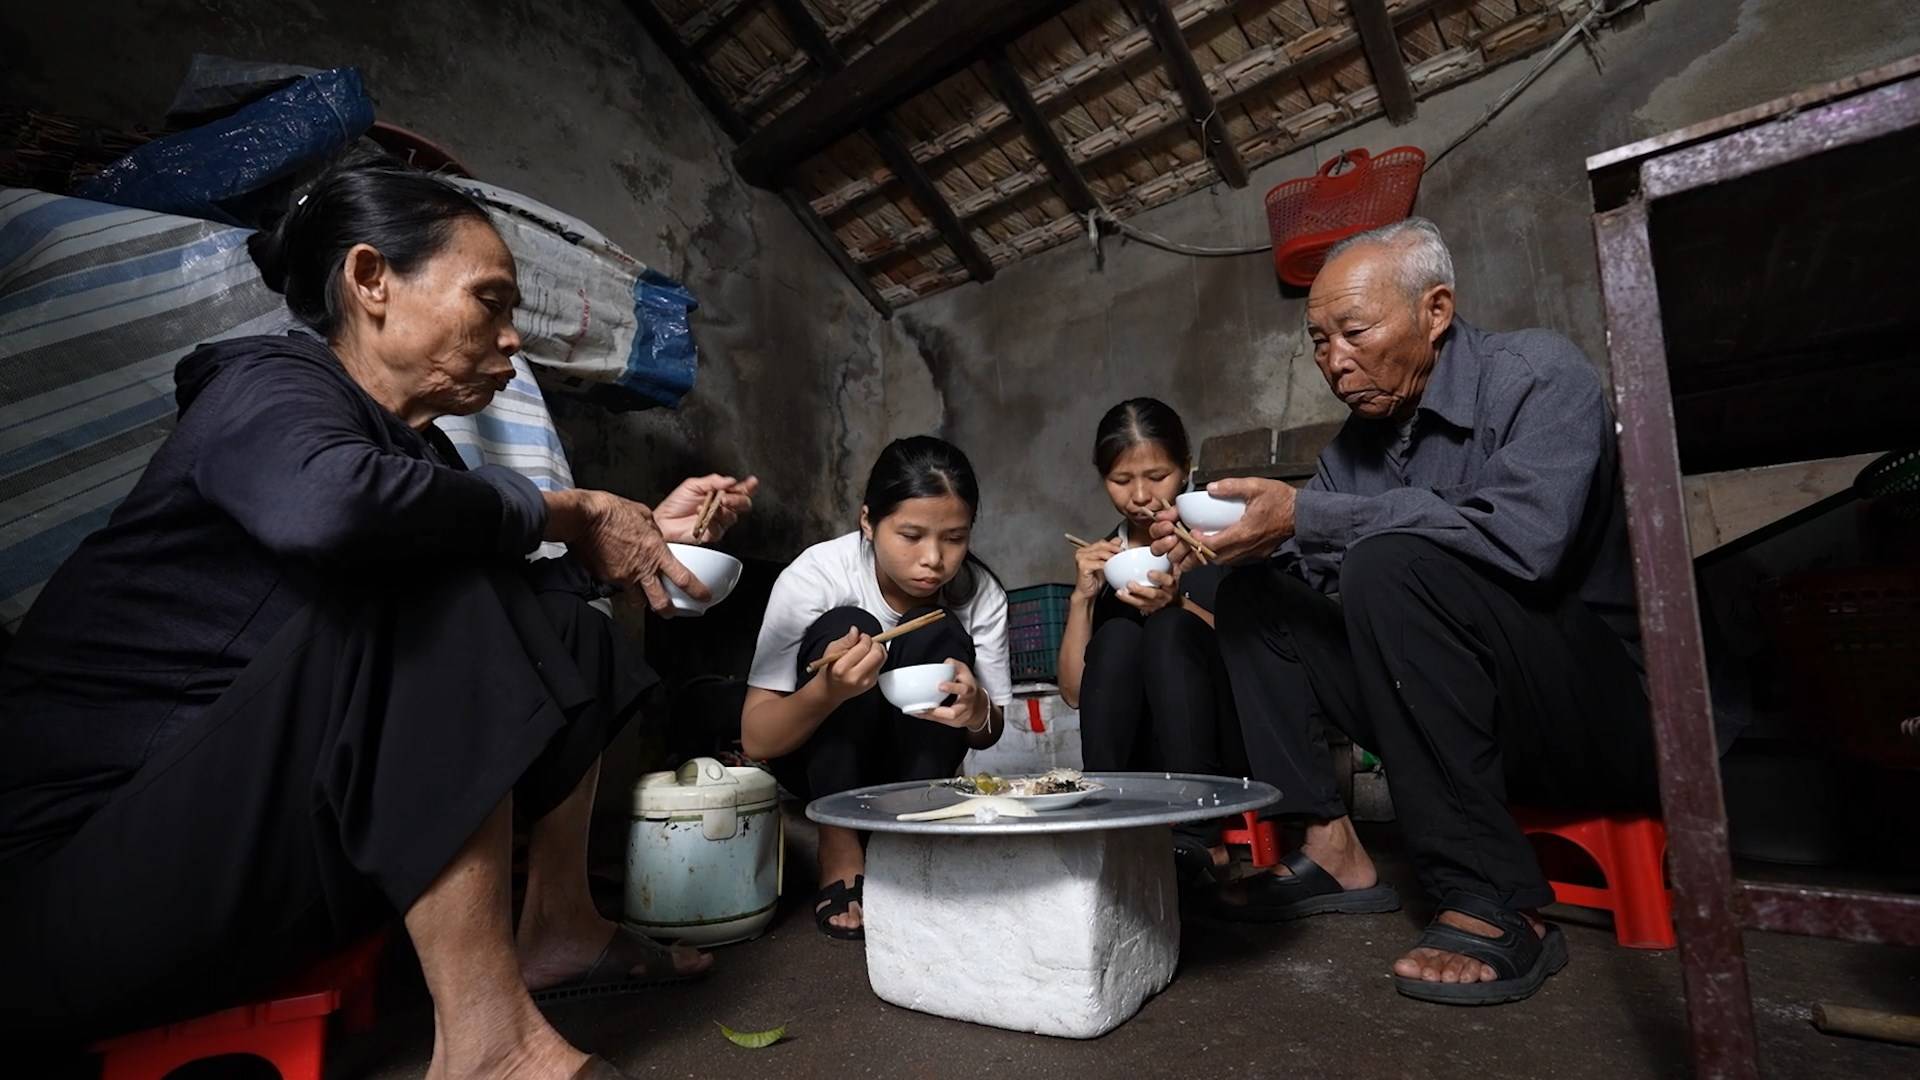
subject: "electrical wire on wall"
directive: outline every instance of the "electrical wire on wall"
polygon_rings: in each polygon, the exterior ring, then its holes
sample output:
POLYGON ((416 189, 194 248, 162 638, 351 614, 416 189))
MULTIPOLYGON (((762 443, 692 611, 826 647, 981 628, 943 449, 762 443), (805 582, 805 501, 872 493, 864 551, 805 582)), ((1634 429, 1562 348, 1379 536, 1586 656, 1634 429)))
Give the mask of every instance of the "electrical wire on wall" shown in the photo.
MULTIPOLYGON (((1430 171, 1445 157, 1486 126, 1575 44, 1583 40, 1592 43, 1593 29, 1640 5, 1645 0, 1628 0, 1609 7, 1608 0, 1592 0, 1588 12, 1564 32, 1518 81, 1489 105, 1482 115, 1428 159, 1424 171, 1430 171)), ((1089 235, 1098 251, 1097 237, 1100 230, 1113 231, 1146 245, 1174 253, 1197 257, 1235 257, 1265 253, 1273 250, 1273 243, 1231 247, 1215 247, 1182 243, 1121 220, 1101 205, 1086 213, 1089 235)))

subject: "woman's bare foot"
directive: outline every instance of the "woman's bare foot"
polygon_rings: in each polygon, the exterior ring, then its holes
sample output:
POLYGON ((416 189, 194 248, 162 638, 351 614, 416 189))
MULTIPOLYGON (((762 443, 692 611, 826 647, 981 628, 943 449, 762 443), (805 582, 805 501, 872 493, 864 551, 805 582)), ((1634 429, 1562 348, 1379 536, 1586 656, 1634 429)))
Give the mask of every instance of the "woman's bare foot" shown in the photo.
MULTIPOLYGON (((1378 873, 1348 817, 1342 817, 1329 821, 1308 823, 1300 850, 1336 880, 1343 889, 1351 891, 1371 888, 1378 884, 1378 873)), ((1269 871, 1277 876, 1291 876, 1291 871, 1283 865, 1277 865, 1269 871)))
POLYGON ((465 1052, 449 1052, 437 1035, 433 1056, 425 1080, 571 1080, 589 1057, 572 1046, 543 1021, 511 1027, 525 1027, 510 1038, 503 1037, 490 1046, 466 1048, 465 1052))
MULTIPOLYGON (((537 991, 566 983, 584 975, 605 951, 621 927, 595 913, 575 913, 564 916, 537 914, 530 909, 522 918, 515 941, 521 969, 528 990, 537 991)), ((662 946, 672 955, 675 974, 690 977, 708 970, 713 957, 688 946, 662 946)), ((630 969, 630 976, 647 975, 643 964, 630 969)))
MULTIPOLYGON (((818 858, 821 889, 838 882, 851 886, 856 878, 864 872, 864 853, 857 831, 833 826, 823 826, 819 828, 818 858)), ((828 918, 828 925, 847 930, 863 928, 864 923, 861 903, 853 902, 846 912, 828 918)))
MULTIPOLYGON (((1397 960, 1392 969, 1394 974, 1406 978, 1445 983, 1491 982, 1497 979, 1497 973, 1485 963, 1459 954, 1430 948, 1415 948, 1397 960)), ((1436 921, 1478 936, 1497 939, 1504 931, 1488 922, 1457 911, 1446 910, 1439 913, 1436 921)), ((1546 924, 1532 912, 1522 912, 1536 935, 1545 936, 1546 924)))

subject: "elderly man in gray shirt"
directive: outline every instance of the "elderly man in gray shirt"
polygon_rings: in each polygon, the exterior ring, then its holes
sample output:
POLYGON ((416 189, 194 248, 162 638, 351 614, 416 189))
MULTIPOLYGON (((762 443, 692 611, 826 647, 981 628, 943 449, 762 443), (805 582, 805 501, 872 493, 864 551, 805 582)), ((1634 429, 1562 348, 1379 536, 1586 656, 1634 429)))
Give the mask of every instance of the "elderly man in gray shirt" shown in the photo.
MULTIPOLYGON (((1305 844, 1273 870, 1222 890, 1218 912, 1251 921, 1280 921, 1314 914, 1383 912, 1400 906, 1357 837, 1336 788, 1324 728, 1329 722, 1381 756, 1421 884, 1440 907, 1434 921, 1393 968, 1397 989, 1413 998, 1462 1005, 1524 999, 1567 962, 1565 938, 1533 913, 1554 898, 1529 845, 1507 810, 1510 802, 1605 810, 1653 804, 1654 772, 1612 421, 1597 372, 1572 341, 1547 330, 1488 333, 1455 316, 1451 258, 1437 228, 1417 217, 1349 239, 1334 250, 1312 286, 1306 310, 1319 370, 1352 413, 1304 489, 1258 478, 1216 481, 1211 493, 1247 502, 1242 521, 1206 541, 1226 561, 1253 558, 1220 587, 1216 620, 1254 774, 1283 791, 1282 811, 1305 820, 1305 844)), ((1168 514, 1155 526, 1156 550, 1191 559, 1168 514)))

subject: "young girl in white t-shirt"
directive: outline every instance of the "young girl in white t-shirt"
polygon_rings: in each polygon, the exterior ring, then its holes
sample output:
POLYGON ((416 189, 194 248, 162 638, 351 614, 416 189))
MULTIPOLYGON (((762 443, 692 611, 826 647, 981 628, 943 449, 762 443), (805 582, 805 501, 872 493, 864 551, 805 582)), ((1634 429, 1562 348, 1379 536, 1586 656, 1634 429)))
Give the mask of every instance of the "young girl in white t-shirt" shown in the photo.
MULTIPOLYGON (((894 441, 883 451, 869 476, 857 531, 810 547, 785 570, 775 584, 757 644, 741 721, 745 753, 767 762, 784 787, 806 801, 862 786, 954 776, 967 749, 989 747, 1000 737, 1011 694, 1005 590, 968 547, 979 503, 978 481, 964 453, 940 439, 923 436, 894 441), (888 669, 952 661, 956 678, 940 688, 950 696, 944 705, 914 717, 899 712, 877 690, 879 674, 888 669), (948 617, 887 643, 874 644, 873 636, 938 608, 948 617), (845 650, 836 662, 811 675, 805 669, 816 659, 845 650)), ((820 891, 815 902, 816 924, 830 938, 861 939, 864 851, 857 831, 824 825, 819 828, 820 891)))

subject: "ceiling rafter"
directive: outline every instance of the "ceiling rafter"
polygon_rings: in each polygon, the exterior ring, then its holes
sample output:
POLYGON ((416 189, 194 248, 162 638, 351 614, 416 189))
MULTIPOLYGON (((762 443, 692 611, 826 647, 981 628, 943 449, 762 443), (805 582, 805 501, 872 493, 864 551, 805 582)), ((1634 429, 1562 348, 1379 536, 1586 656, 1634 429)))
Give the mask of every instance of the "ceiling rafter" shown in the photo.
MULTIPOLYGON (((1307 52, 1301 53, 1294 42, 1261 47, 1205 77, 1218 106, 1223 109, 1268 86, 1329 63, 1360 48, 1357 31, 1345 29, 1326 34, 1314 33, 1307 52)), ((1084 167, 1124 151, 1135 150, 1183 122, 1182 103, 1177 93, 1170 93, 1067 148, 1074 164, 1084 167)), ((1338 102, 1324 102, 1282 119, 1273 129, 1285 135, 1289 147, 1326 136, 1332 126, 1351 116, 1370 115, 1378 94, 1369 86, 1338 102)), ((955 209, 964 219, 982 215, 1046 182, 1047 174, 1042 169, 1032 169, 1006 176, 990 188, 954 202, 955 209)), ((921 227, 887 237, 885 243, 867 246, 854 252, 855 260, 869 266, 934 239, 933 229, 921 227)), ((880 186, 869 178, 814 200, 813 206, 824 218, 877 192, 880 186)), ((1456 50, 1440 58, 1438 75, 1462 64, 1470 51, 1456 50)), ((1263 162, 1278 154, 1265 154, 1263 162)))
POLYGON ((986 65, 996 93, 1020 121, 1025 135, 1070 208, 1079 213, 1087 212, 1098 206, 1098 200, 1073 160, 1039 109, 1026 84, 1003 49, 996 49, 986 57, 986 65))
MULTIPOLYGON (((818 73, 817 66, 803 47, 777 66, 768 68, 742 91, 737 106, 744 116, 752 119, 778 102, 810 72, 818 73)), ((877 21, 895 9, 907 0, 859 0, 845 20, 838 24, 821 26, 837 49, 847 41, 859 38, 869 32, 877 21)))
POLYGON ((1384 0, 1348 0, 1349 14, 1357 30, 1387 117, 1396 125, 1410 122, 1415 115, 1414 93, 1395 30, 1384 0))
MULTIPOLYGON (((1283 43, 1259 47, 1217 70, 1204 74, 1209 89, 1221 107, 1259 87, 1292 76, 1360 49, 1362 41, 1354 27, 1328 25, 1283 43)), ((1116 70, 1153 47, 1151 34, 1143 27, 1030 88, 1037 106, 1065 102, 1072 89, 1116 70)), ((1179 108, 1178 95, 1169 94, 1069 148, 1079 165, 1114 152, 1130 149, 1169 126, 1170 111, 1179 108)), ((926 163, 982 142, 1012 118, 1011 109, 996 101, 938 139, 923 141, 909 148, 916 160, 926 163)), ((862 176, 814 200, 814 209, 826 218, 880 192, 895 179, 889 171, 862 176)), ((1206 18, 1231 10, 1234 0, 1192 0, 1173 9, 1176 19, 1186 32, 1206 18)), ((1404 26, 1447 0, 1407 0, 1391 12, 1395 26, 1404 26)))
MULTIPOLYGON (((976 281, 990 280, 995 274, 994 264, 987 258, 921 165, 912 159, 891 120, 884 114, 877 114, 866 121, 863 129, 889 167, 901 180, 952 251, 976 281)), ((836 47, 801 0, 774 0, 774 5, 788 25, 799 45, 823 71, 837 75, 847 67, 836 47)))
POLYGON ((1211 159, 1221 178, 1231 187, 1243 188, 1250 182, 1246 165, 1234 145, 1219 114, 1220 110, 1167 0, 1141 0, 1142 14, 1178 90, 1189 119, 1197 128, 1196 136, 1206 158, 1211 159))
POLYGON ((765 185, 776 181, 801 161, 821 151, 870 120, 970 64, 981 48, 1008 40, 1070 6, 1076 0, 942 0, 813 89, 801 101, 753 133, 733 152, 735 166, 749 182, 765 185))
MULTIPOLYGON (((1529 39, 1537 48, 1562 28, 1556 23, 1527 15, 1509 24, 1491 29, 1474 40, 1431 57, 1408 71, 1417 97, 1427 97, 1475 78, 1491 65, 1525 53, 1529 39)), ((1370 86, 1349 94, 1342 103, 1324 102, 1272 124, 1239 143, 1252 168, 1384 115, 1377 93, 1370 86)), ((1127 219, 1216 182, 1210 163, 1202 158, 1139 185, 1106 207, 1116 218, 1127 219)), ((1084 236, 1084 221, 1068 213, 988 247, 988 256, 1003 265, 1084 236)), ((882 287, 882 295, 905 304, 966 281, 964 276, 945 266, 940 273, 916 278, 916 290, 882 287)), ((899 244, 884 250, 855 252, 855 259, 868 266, 899 255, 931 238, 930 232, 914 230, 898 237, 899 244)))
POLYGON ((804 216, 842 267, 883 303, 908 303, 1086 234, 1089 208, 1128 218, 1386 113, 1409 114, 1416 100, 1556 40, 1585 0, 1092 0, 1000 0, 748 0, 750 20, 719 0, 706 8, 736 21, 702 60, 728 130, 740 140, 733 159, 748 180, 812 200, 804 216), (778 110, 757 127, 746 103, 778 110))
POLYGON ((675 33, 695 53, 701 52, 714 40, 731 29, 737 20, 753 8, 755 0, 722 0, 707 6, 676 29, 675 33))
MULTIPOLYGON (((725 134, 737 142, 746 136, 749 128, 708 78, 690 49, 652 0, 628 0, 628 5, 644 28, 666 55, 694 95, 707 109, 725 134)), ((868 275, 858 266, 832 229, 816 213, 799 190, 790 184, 779 189, 781 196, 808 232, 883 318, 890 318, 893 310, 891 303, 884 299, 868 275)))

